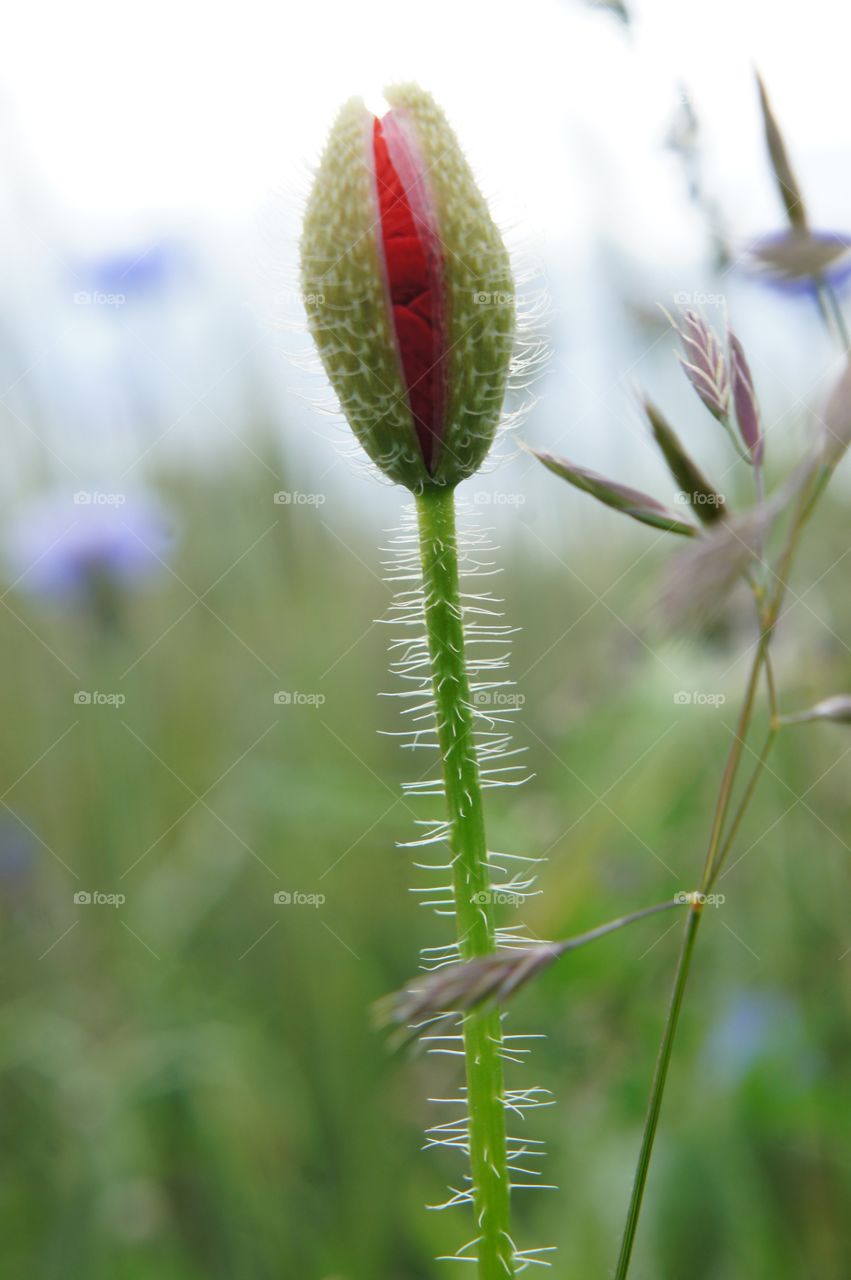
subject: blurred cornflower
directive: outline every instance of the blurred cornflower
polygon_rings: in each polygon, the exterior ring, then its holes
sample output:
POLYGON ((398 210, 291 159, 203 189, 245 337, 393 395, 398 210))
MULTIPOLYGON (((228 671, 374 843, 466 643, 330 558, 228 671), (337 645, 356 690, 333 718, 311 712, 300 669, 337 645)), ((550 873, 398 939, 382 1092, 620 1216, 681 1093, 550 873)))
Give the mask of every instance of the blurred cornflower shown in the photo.
POLYGON ((842 285, 851 275, 851 233, 847 233, 791 229, 769 234, 754 241, 747 250, 746 265, 757 278, 773 286, 792 293, 812 293, 826 283, 836 287, 842 285))
POLYGON ((29 880, 34 866, 35 838, 24 823, 13 815, 0 818, 0 893, 13 893, 24 887, 29 880))
MULTIPOLYGON (((77 301, 94 301, 111 299, 115 302, 161 294, 172 288, 178 280, 190 274, 193 268, 192 256, 177 242, 164 241, 139 245, 128 251, 104 255, 75 263, 72 282, 75 289, 77 301)), ((114 309, 107 306, 102 313, 114 315, 114 309)))
POLYGON ((800 1087, 802 1073, 808 1074, 807 1056, 802 1045, 800 1018, 793 1004, 778 992, 756 990, 734 993, 709 1028, 706 1047, 707 1074, 715 1083, 728 1089, 761 1067, 782 1061, 791 1087, 800 1087))
POLYGON ((5 559, 10 587, 67 605, 93 609, 101 621, 113 621, 117 602, 123 593, 144 586, 163 572, 173 540, 173 526, 158 501, 146 493, 126 494, 81 491, 74 495, 52 493, 40 496, 20 508, 6 531, 5 559))
POLYGON ((762 237, 751 244, 745 257, 746 264, 761 278, 774 285, 790 291, 817 293, 826 286, 836 287, 851 274, 851 236, 844 233, 813 230, 803 193, 794 170, 784 138, 762 79, 758 74, 756 79, 767 150, 776 187, 786 214, 788 229, 762 237))

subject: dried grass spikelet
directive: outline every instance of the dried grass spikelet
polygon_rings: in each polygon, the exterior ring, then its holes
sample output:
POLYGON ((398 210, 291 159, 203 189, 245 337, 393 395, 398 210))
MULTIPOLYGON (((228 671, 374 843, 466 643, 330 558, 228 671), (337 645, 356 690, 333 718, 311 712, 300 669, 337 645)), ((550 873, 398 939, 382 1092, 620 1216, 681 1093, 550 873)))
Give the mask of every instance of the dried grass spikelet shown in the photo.
MULTIPOLYGON (((812 510, 814 499, 851 444, 851 361, 849 357, 829 396, 821 420, 822 434, 814 449, 795 469, 785 484, 763 505, 735 517, 727 517, 681 553, 672 563, 663 588, 661 605, 669 621, 685 625, 700 625, 717 614, 735 584, 761 557, 761 547, 775 523, 802 502, 806 515, 812 510)), ((758 417, 749 438, 760 443, 758 417)), ((748 444, 748 436, 743 430, 743 437, 748 444)))
POLYGON ((694 525, 676 515, 650 495, 604 477, 593 471, 546 452, 527 449, 549 470, 575 487, 588 494, 607 506, 651 527, 689 537, 695 537, 698 531, 694 525))
POLYGON ((404 1043, 415 1038, 434 1022, 449 1017, 456 1017, 482 1005, 505 1002, 562 956, 626 927, 663 912, 695 904, 696 894, 680 892, 670 899, 633 912, 557 942, 506 948, 491 954, 442 968, 424 977, 417 978, 405 988, 377 1002, 374 1010, 378 1025, 396 1027, 396 1043, 404 1043))
POLYGON ((669 567, 662 589, 661 605, 668 622, 685 627, 698 627, 717 616, 734 586, 746 570, 759 560, 759 549, 766 533, 780 513, 779 505, 773 501, 763 507, 720 522, 675 559, 669 567))
POLYGON ((683 369, 697 394, 708 410, 719 421, 725 424, 729 416, 731 397, 730 377, 726 355, 713 329, 697 311, 689 309, 682 312, 680 324, 668 312, 664 312, 682 342, 683 351, 678 356, 683 369))
POLYGON ((851 443, 851 356, 846 360, 841 374, 828 397, 821 420, 823 431, 821 450, 821 459, 824 465, 831 469, 838 465, 851 443))
POLYGON ((791 227, 804 232, 808 224, 807 213, 802 191, 792 167, 782 133, 776 119, 763 80, 757 72, 756 78, 764 126, 765 138, 774 177, 780 195, 791 227))
POLYGON ((662 454, 671 474, 702 523, 712 525, 724 516, 726 509, 725 499, 715 489, 688 453, 671 425, 649 397, 644 396, 642 402, 654 439, 662 454))
POLYGON ((377 1002, 375 1009, 376 1022, 380 1025, 396 1026, 404 1029, 398 1039, 402 1042, 415 1037, 432 1020, 466 1012, 482 1004, 504 1002, 563 954, 563 946, 543 944, 529 947, 505 949, 462 963, 446 966, 426 976, 415 979, 408 987, 377 1002))
POLYGON ((749 364, 740 341, 730 328, 728 332, 728 344, 732 391, 732 397, 739 433, 753 464, 758 466, 762 460, 764 443, 760 412, 749 364))
POLYGON ((832 696, 819 702, 812 707, 800 712, 784 715, 781 719, 782 725, 790 725, 806 723, 818 720, 824 720, 834 723, 851 724, 851 694, 841 694, 832 696))

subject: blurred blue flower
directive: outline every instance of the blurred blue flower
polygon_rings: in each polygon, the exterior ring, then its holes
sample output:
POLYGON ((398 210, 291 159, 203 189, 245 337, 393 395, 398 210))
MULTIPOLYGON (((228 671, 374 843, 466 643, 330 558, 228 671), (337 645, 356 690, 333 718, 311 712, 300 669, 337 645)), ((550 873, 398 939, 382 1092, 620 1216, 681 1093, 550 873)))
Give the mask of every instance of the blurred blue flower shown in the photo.
POLYGON ((791 1084, 809 1077, 813 1064, 808 1059, 799 1015, 794 1005, 780 993, 769 991, 733 992, 728 1003, 709 1029, 707 1045, 707 1069, 711 1079, 727 1088, 742 1081, 763 1064, 779 1061, 785 1063, 791 1084))
POLYGON ((161 506, 151 495, 110 493, 93 490, 61 495, 53 494, 40 497, 20 509, 8 529, 6 541, 7 572, 12 586, 38 596, 52 597, 71 603, 86 603, 105 589, 118 591, 143 585, 163 573, 174 536, 171 524, 161 506))
POLYGON ((86 285, 93 298, 129 298, 163 293, 183 278, 190 266, 190 258, 178 243, 164 241, 159 243, 139 245, 126 252, 112 254, 78 262, 73 273, 75 288, 82 284, 86 285))
POLYGON ((14 891, 24 886, 30 877, 34 866, 35 839, 23 822, 11 815, 0 817, 0 890, 14 891))
POLYGON ((801 293, 813 292, 821 283, 839 287, 851 274, 851 235, 835 232, 817 232, 808 230, 794 229, 771 234, 758 239, 749 246, 745 258, 745 263, 749 271, 759 279, 785 291, 801 293))

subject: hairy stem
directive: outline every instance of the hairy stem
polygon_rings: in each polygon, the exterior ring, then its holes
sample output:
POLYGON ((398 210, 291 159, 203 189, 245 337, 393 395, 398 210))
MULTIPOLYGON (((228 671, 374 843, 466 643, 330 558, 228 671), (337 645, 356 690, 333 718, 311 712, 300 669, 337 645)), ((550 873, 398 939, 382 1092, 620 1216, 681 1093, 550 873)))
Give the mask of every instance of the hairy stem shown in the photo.
MULTIPOLYGON (((424 490, 417 500, 427 633, 432 666, 437 727, 449 820, 457 930, 461 959, 470 960, 495 950, 495 933, 489 896, 490 882, 481 789, 466 664, 455 523, 454 493, 449 487, 424 490)), ((474 1205, 478 1229, 479 1280, 502 1280, 515 1274, 510 1227, 510 1176, 507 1164, 500 1011, 469 1012, 463 1025, 469 1123, 469 1144, 474 1205)))

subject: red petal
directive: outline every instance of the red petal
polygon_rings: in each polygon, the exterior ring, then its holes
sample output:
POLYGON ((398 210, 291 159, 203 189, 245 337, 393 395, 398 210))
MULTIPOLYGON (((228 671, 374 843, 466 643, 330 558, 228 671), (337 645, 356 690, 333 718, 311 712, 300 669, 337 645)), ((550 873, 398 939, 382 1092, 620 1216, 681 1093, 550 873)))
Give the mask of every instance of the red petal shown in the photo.
POLYGON ((375 172, 386 283, 405 389, 426 468, 433 472, 442 435, 445 406, 445 336, 443 323, 442 264, 439 241, 431 225, 420 163, 404 127, 395 118, 396 113, 390 112, 383 122, 375 119, 373 137, 375 172))

